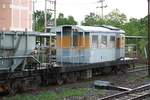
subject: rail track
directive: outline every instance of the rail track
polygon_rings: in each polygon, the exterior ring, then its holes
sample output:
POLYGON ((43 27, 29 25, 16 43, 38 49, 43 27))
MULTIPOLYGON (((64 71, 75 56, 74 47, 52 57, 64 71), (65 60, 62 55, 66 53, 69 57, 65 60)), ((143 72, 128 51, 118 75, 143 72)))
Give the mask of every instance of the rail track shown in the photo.
POLYGON ((98 99, 101 100, 144 100, 142 99, 147 100, 148 97, 149 99, 150 95, 150 84, 146 84, 146 85, 141 86, 131 90, 123 92, 113 95, 98 99))
POLYGON ((144 66, 141 66, 133 68, 128 69, 127 73, 132 73, 141 71, 145 71, 149 69, 148 68, 147 65, 142 65, 144 66))

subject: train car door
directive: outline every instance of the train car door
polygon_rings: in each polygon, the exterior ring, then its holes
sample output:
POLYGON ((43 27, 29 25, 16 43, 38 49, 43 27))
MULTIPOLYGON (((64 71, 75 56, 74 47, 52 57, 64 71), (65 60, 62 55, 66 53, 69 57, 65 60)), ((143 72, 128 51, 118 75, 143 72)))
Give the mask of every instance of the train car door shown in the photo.
POLYGON ((125 57, 125 36, 122 34, 120 34, 116 36, 116 59, 121 59, 119 58, 125 57))

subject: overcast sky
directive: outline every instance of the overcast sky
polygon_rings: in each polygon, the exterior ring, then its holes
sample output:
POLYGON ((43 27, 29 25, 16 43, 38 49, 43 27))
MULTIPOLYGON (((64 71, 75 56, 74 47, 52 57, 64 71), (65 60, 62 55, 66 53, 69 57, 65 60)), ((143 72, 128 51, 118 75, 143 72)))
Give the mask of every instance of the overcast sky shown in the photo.
MULTIPOLYGON (((96 7, 101 5, 101 4, 96 2, 99 0, 57 0, 57 17, 60 12, 62 12, 67 17, 69 15, 73 16, 79 23, 84 19, 85 15, 89 14, 91 12, 95 12, 95 13, 100 15, 101 14, 101 10, 100 9, 96 9, 96 7)), ((105 15, 110 12, 114 9, 116 8, 120 10, 122 13, 126 14, 128 18, 134 17, 135 18, 141 18, 147 15, 147 0, 105 0, 104 4, 107 4, 108 6, 108 7, 104 9, 104 15, 105 15)), ((34 7, 39 10, 43 10, 44 8, 44 1, 46 0, 37 0, 36 6, 34 7)))

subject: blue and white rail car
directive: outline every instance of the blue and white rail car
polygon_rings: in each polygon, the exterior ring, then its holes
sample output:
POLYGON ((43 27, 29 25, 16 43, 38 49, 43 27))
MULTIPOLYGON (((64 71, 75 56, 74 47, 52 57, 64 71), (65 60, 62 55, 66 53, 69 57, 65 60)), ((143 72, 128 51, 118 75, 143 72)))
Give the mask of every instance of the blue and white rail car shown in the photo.
POLYGON ((114 61, 123 57, 125 57, 125 31, 122 30, 111 26, 102 26, 98 27, 88 26, 68 25, 63 25, 65 26, 60 26, 54 29, 52 29, 52 32, 56 32, 57 42, 57 62, 62 64, 66 63, 81 64, 85 64, 97 63, 101 62, 114 61))

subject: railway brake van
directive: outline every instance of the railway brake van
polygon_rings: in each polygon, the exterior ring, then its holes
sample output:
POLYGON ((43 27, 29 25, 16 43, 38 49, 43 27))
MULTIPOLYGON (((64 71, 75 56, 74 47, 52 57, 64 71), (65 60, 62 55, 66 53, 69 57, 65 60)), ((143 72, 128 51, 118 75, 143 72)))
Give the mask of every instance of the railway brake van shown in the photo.
POLYGON ((131 59, 127 58, 125 58, 125 31, 122 30, 118 28, 110 26, 102 26, 98 27, 88 26, 68 25, 65 25, 63 26, 59 26, 53 29, 52 28, 52 32, 56 32, 57 44, 57 50, 56 54, 57 68, 58 66, 61 68, 61 72, 67 72, 74 73, 78 72, 78 74, 83 74, 84 72, 84 75, 76 75, 79 76, 84 76, 89 78, 93 75, 99 74, 104 72, 107 73, 111 71, 116 71, 121 68, 123 72, 131 62, 131 59))
POLYGON ((122 57, 125 57, 125 52, 124 54, 125 48, 125 33, 124 31, 117 28, 111 27, 100 27, 82 26, 63 26, 63 27, 56 29, 57 33, 57 62, 64 63, 76 63, 80 64, 89 63, 95 63, 102 62, 113 61, 122 57))

